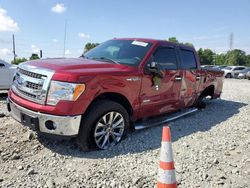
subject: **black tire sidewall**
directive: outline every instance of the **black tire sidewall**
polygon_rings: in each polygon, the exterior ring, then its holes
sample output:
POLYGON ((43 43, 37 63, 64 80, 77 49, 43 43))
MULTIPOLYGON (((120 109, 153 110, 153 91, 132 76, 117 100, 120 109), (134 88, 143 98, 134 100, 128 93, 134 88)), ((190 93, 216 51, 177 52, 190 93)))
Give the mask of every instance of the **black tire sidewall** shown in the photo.
POLYGON ((93 148, 97 148, 99 149, 95 142, 94 137, 94 133, 97 123, 103 115, 107 114, 109 112, 114 111, 119 113, 123 116, 125 123, 124 132, 122 137, 121 140, 127 135, 129 127, 129 117, 128 113, 124 107, 118 103, 110 100, 99 100, 93 104, 88 112, 83 115, 83 116, 78 136, 78 144, 82 150, 89 150, 93 148))

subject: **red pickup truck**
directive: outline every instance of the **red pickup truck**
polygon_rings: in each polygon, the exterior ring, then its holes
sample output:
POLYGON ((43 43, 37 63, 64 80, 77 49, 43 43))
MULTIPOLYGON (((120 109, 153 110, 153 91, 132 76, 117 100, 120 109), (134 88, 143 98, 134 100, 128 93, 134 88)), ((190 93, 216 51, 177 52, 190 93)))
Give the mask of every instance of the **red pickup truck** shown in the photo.
POLYGON ((125 38, 121 39, 113 39, 103 43, 78 58, 70 59, 61 58, 30 61, 19 65, 11 88, 8 94, 8 109, 13 118, 39 132, 67 136, 76 136, 80 147, 85 150, 94 146, 100 149, 105 149, 118 143, 134 125, 135 121, 164 114, 197 105, 204 98, 210 95, 213 99, 221 96, 223 81, 223 72, 201 69, 198 56, 194 48, 161 40, 133 38, 125 38))

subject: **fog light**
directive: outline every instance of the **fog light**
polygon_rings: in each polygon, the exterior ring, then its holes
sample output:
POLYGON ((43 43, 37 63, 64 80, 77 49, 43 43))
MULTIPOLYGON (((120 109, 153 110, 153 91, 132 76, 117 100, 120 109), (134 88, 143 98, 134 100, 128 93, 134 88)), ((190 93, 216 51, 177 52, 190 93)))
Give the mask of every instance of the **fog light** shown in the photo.
POLYGON ((50 130, 55 130, 56 128, 56 126, 54 122, 50 120, 47 120, 45 123, 45 127, 50 130))

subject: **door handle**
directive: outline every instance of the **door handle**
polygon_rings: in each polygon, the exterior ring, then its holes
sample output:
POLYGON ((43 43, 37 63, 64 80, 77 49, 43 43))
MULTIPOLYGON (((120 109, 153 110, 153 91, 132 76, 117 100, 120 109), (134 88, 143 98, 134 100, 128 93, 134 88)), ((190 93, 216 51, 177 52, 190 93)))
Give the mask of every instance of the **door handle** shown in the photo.
POLYGON ((175 79, 175 81, 181 81, 182 79, 182 77, 180 76, 176 76, 175 79))
POLYGON ((200 80, 201 77, 200 76, 196 76, 196 79, 197 81, 200 80))

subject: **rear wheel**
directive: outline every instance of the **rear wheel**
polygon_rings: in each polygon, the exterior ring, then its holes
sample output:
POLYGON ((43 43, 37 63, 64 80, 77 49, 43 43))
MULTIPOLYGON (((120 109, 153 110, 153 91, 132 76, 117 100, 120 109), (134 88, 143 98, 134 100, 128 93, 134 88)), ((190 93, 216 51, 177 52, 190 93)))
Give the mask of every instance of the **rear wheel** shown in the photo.
POLYGON ((78 137, 78 144, 81 149, 86 151, 92 148, 107 149, 115 145, 121 141, 121 140, 127 133, 129 125, 129 116, 125 108, 120 104, 113 101, 107 100, 101 100, 93 104, 91 108, 82 121, 78 137))
POLYGON ((203 109, 206 108, 206 104, 204 100, 206 97, 202 95, 201 95, 194 104, 193 106, 199 109, 203 109))

